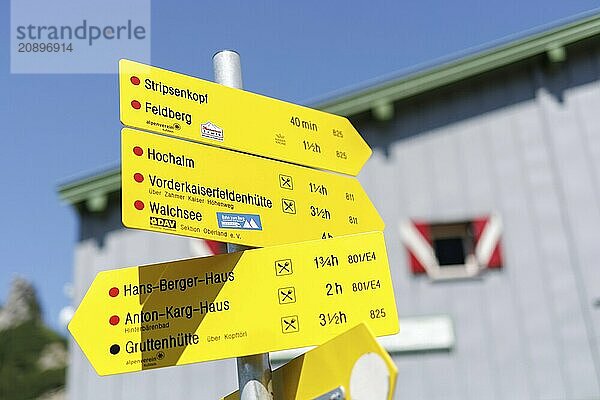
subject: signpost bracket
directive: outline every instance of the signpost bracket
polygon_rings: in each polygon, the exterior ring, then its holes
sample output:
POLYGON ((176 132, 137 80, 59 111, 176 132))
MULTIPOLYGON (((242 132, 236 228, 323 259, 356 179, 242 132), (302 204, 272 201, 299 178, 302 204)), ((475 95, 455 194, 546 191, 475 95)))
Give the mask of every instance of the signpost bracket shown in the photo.
POLYGON ((314 400, 346 400, 345 391, 342 385, 326 393, 315 398, 314 400))

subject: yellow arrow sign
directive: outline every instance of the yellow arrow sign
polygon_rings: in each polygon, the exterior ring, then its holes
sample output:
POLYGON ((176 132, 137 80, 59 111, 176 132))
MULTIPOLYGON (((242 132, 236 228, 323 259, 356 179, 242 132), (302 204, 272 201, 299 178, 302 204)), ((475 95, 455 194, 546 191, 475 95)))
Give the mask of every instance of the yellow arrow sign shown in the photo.
MULTIPOLYGON (((382 400, 392 400, 394 392, 397 374, 397 368, 389 355, 376 340, 373 334, 366 325, 360 324, 320 346, 291 361, 272 373, 273 399, 300 400, 322 398, 321 396, 339 387, 343 388, 346 400, 359 399, 382 400)), ((236 400, 240 398, 238 391, 225 397, 224 400, 236 400)))
POLYGON ((383 231, 384 224, 356 178, 334 174, 218 148, 124 128, 122 134, 122 213, 124 226, 259 247, 372 231, 383 231))
POLYGON ((69 330, 99 374, 104 375, 170 366, 320 344, 360 322, 367 322, 376 335, 388 335, 398 332, 398 321, 383 234, 375 232, 336 238, 325 241, 319 240, 233 253, 102 272, 97 275, 69 325, 69 330))
POLYGON ((124 125, 151 131, 303 165, 356 175, 370 156, 371 150, 346 118, 217 84, 207 81, 128 60, 120 60, 119 67, 120 101, 120 117, 124 125))

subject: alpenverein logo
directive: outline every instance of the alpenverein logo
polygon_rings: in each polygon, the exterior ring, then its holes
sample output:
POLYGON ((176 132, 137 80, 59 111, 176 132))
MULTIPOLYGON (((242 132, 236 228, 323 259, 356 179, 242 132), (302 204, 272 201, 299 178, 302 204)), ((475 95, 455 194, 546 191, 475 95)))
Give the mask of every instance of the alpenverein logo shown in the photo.
POLYGON ((222 142, 224 141, 224 136, 223 129, 209 121, 201 125, 201 136, 204 138, 215 140, 222 142))

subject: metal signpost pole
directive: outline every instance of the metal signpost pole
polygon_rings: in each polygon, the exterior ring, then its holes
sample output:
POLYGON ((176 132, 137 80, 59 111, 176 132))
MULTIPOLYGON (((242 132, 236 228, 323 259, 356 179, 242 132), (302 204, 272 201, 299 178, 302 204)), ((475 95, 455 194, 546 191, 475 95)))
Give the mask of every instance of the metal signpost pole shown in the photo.
MULTIPOLYGON (((271 391, 271 367, 268 353, 259 354, 246 356, 237 358, 237 365, 240 400, 272 400, 271 391)), ((216 53, 213 57, 214 78, 216 83, 235 88, 242 89, 243 85, 242 80, 240 56, 237 52, 229 50, 224 50, 216 53)), ((227 243, 227 252, 230 253, 249 249, 251 247, 227 243)))

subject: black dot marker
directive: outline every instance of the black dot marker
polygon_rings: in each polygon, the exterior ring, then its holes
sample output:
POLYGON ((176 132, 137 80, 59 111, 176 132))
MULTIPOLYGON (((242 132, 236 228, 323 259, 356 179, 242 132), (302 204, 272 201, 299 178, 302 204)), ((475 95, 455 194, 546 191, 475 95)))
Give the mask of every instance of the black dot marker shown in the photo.
POLYGON ((119 353, 120 351, 120 346, 117 344, 113 344, 110 348, 110 353, 113 355, 115 355, 119 353))

